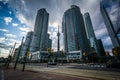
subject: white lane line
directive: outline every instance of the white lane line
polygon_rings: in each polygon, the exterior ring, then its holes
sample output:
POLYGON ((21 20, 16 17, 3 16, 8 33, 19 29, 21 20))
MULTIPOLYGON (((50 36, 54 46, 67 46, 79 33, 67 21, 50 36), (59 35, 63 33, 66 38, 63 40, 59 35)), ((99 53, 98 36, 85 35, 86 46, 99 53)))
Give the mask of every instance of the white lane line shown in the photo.
POLYGON ((1 70, 1 80, 4 80, 4 72, 5 71, 1 70))

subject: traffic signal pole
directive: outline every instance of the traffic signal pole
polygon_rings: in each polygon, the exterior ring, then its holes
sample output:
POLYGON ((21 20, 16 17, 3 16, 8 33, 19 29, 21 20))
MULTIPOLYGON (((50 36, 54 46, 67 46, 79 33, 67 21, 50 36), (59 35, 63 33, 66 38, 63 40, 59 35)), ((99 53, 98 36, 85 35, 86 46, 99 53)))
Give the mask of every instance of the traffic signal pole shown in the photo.
POLYGON ((29 56, 29 52, 27 48, 27 53, 26 51, 23 61, 24 59, 22 71, 24 71, 26 62, 27 57, 29 56))
POLYGON ((15 71, 18 61, 21 50, 23 43, 24 37, 22 37, 22 41, 20 47, 17 57, 14 67, 14 69, 15 71))
MULTIPOLYGON (((24 73, 25 67, 25 63, 26 65, 27 56, 28 58, 30 53, 29 50, 30 42, 29 42, 26 53, 25 54, 23 60, 23 66, 22 70, 24 73)), ((28 36, 27 38, 29 38, 28 36)), ((30 37, 30 39, 31 39, 31 38, 30 37)))

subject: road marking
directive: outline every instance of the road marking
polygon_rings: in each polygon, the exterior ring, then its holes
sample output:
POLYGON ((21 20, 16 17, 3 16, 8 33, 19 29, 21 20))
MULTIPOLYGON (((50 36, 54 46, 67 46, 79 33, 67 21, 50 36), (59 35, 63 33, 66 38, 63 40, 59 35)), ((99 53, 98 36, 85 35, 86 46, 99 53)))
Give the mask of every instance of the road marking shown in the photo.
POLYGON ((4 80, 4 72, 5 71, 1 70, 1 80, 4 80))

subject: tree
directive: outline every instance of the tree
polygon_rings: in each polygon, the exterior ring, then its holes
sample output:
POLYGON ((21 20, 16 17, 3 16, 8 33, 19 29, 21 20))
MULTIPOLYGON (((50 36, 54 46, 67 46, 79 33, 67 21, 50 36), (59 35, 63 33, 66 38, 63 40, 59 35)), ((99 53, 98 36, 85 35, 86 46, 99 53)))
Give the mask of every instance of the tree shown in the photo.
POLYGON ((115 58, 119 59, 120 61, 120 46, 118 46, 112 49, 112 53, 114 54, 115 58))
POLYGON ((116 46, 118 47, 114 47, 112 50, 113 54, 116 56, 120 54, 120 46, 116 46))

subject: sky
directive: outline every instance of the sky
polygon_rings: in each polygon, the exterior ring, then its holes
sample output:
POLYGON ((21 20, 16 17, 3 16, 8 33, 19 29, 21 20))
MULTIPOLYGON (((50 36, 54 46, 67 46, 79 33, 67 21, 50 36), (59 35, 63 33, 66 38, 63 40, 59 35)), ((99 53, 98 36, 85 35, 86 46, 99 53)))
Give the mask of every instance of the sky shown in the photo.
MULTIPOLYGON (((11 47, 13 47, 15 42, 17 43, 16 46, 17 47, 20 45, 22 37, 24 36, 25 37, 27 33, 27 32, 32 31, 34 30, 34 26, 37 13, 38 10, 42 8, 46 8, 46 9, 49 14, 49 18, 48 33, 50 34, 50 38, 53 40, 52 43, 52 47, 55 51, 57 47, 57 28, 59 24, 60 30, 60 34, 61 32, 60 39, 60 48, 62 51, 63 47, 63 35, 61 29, 62 31, 62 21, 63 15, 66 10, 70 8, 71 5, 76 5, 80 7, 80 10, 83 15, 85 14, 83 13, 89 12, 92 22, 96 37, 98 38, 96 39, 101 39, 103 43, 105 50, 110 51, 113 47, 112 43, 109 36, 101 15, 99 7, 100 1, 101 0, 0 0, 0 56, 4 56, 4 57, 8 55, 11 47)), ((116 1, 118 0, 104 0, 103 4, 104 3, 107 10, 109 14, 112 21, 115 22, 116 20, 116 16, 117 8, 116 1)))

